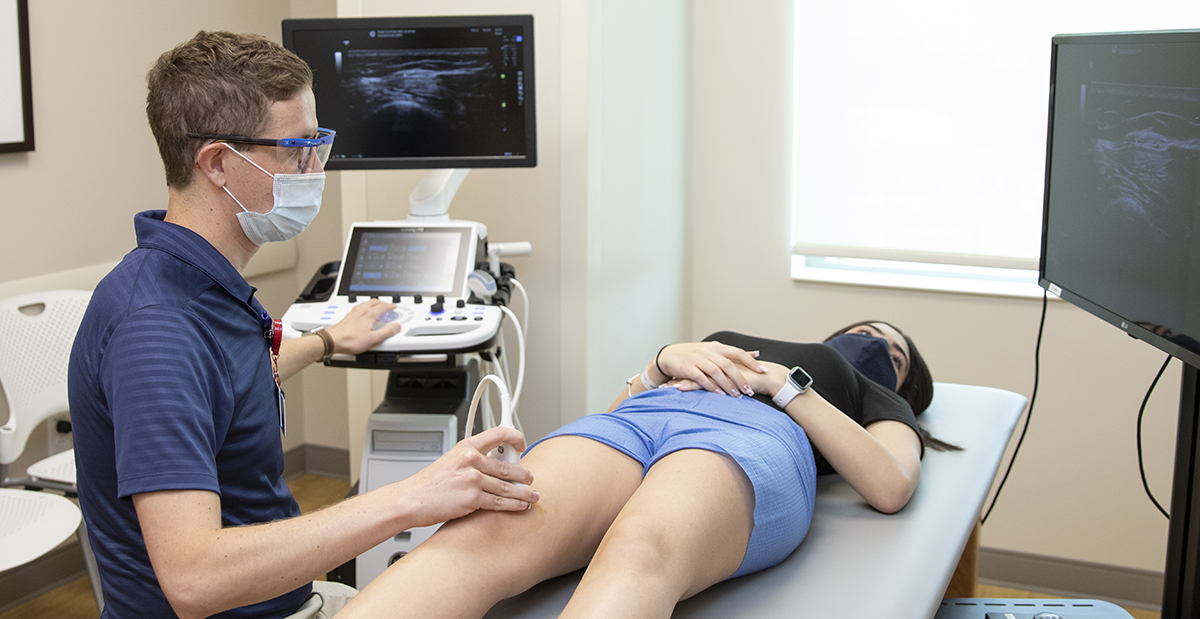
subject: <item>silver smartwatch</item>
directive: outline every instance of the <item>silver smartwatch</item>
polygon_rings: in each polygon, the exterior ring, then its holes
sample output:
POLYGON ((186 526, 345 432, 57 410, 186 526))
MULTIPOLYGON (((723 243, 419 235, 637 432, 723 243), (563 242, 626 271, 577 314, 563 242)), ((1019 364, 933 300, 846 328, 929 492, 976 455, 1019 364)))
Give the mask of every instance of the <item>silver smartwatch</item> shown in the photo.
POLYGON ((798 366, 795 366, 789 371, 784 384, 778 393, 774 395, 772 399, 775 405, 782 409, 796 397, 810 388, 813 382, 813 380, 807 372, 798 366))

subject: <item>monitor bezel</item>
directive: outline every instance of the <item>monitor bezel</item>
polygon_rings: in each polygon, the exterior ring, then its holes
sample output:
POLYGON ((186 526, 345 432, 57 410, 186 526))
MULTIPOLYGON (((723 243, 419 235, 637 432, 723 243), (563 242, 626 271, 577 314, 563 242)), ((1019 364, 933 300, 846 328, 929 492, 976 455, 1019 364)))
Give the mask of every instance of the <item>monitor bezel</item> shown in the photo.
POLYGON ((1200 44, 1200 30, 1165 30, 1161 31, 1072 34, 1062 34, 1052 37, 1047 138, 1041 243, 1041 252, 1039 260, 1039 285, 1050 292, 1120 329, 1129 335, 1146 343, 1196 368, 1200 368, 1200 352, 1188 349, 1146 328, 1091 299, 1073 290, 1063 287, 1046 277, 1046 254, 1050 221, 1051 168, 1053 147, 1056 82, 1059 50, 1061 46, 1082 43, 1091 44, 1184 43, 1200 44))
MULTIPOLYGON (((423 169, 462 168, 514 168, 537 167, 537 152, 534 25, 533 15, 461 15, 455 16, 407 17, 377 17, 294 19, 283 20, 282 46, 294 52, 294 34, 300 31, 327 31, 331 30, 466 27, 500 27, 519 26, 524 28, 523 45, 523 73, 525 136, 526 153, 520 156, 498 157, 386 157, 331 159, 324 166, 326 170, 423 169)), ((318 97, 318 118, 320 111, 320 101, 318 97)))
POLYGON ((417 295, 433 297, 441 295, 448 299, 464 298, 468 296, 466 281, 467 273, 474 269, 475 259, 475 226, 468 224, 431 225, 407 223, 392 224, 373 223, 353 225, 344 252, 334 292, 339 297, 388 298, 412 297, 417 295), (348 290, 356 260, 357 251, 361 244, 363 235, 376 232, 388 233, 454 232, 460 235, 458 258, 454 278, 454 288, 450 291, 433 290, 379 291, 352 292, 348 290))

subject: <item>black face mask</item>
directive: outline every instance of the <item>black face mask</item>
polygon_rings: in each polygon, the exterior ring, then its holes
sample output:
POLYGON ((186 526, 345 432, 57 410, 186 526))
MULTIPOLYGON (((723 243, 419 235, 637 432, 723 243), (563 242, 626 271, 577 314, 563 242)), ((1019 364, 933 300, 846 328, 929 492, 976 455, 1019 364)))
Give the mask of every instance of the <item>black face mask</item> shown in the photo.
POLYGON ((897 384, 897 375, 890 356, 889 344, 885 339, 864 334, 854 333, 845 333, 824 342, 824 344, 838 351, 857 370, 875 382, 888 389, 894 391, 897 384))

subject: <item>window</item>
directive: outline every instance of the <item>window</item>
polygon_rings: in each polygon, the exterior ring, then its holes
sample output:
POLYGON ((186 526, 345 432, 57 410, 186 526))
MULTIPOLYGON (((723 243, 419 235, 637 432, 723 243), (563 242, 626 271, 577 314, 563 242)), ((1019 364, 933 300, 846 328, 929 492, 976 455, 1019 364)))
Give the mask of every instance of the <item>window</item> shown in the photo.
POLYGON ((1051 36, 1060 33, 1169 29, 1200 26, 1200 4, 1192 0, 1145 0, 1133 12, 1127 3, 1110 0, 1018 0, 995 6, 951 0, 807 0, 796 3, 795 54, 793 217, 793 276, 801 279, 1005 294, 1042 294, 1036 285, 1043 189, 1051 36))

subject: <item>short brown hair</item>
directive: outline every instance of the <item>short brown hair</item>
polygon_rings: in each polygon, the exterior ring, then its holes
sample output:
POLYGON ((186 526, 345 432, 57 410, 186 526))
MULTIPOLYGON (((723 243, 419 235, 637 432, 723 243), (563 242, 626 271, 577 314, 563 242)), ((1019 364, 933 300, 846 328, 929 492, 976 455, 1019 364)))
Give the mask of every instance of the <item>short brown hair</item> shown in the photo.
POLYGON ((204 142, 187 137, 187 132, 251 136, 256 138, 269 122, 269 108, 272 103, 289 99, 312 85, 312 72, 306 63, 290 51, 260 35, 200 31, 190 40, 161 55, 147 75, 148 92, 146 106, 148 120, 163 160, 168 186, 183 190, 191 183, 197 154, 204 142))

